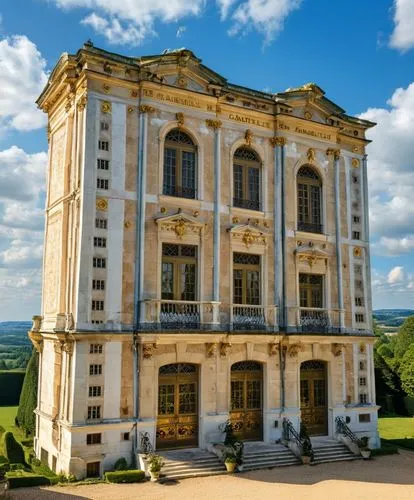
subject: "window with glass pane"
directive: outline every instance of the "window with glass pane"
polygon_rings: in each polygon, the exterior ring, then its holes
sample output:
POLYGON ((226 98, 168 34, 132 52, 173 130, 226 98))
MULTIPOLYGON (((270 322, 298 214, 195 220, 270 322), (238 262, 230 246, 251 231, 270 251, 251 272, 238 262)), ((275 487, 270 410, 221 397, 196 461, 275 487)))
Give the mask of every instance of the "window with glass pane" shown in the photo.
POLYGON ((260 259, 260 256, 240 253, 233 253, 233 303, 238 304, 243 304, 260 305, 261 301, 260 259))
POLYGON ((233 178, 233 206, 254 210, 261 210, 260 187, 260 175, 261 161, 254 151, 246 147, 241 147, 234 153, 233 178))
POLYGON ((162 299, 168 300, 197 301, 197 247, 190 245, 183 245, 163 244, 161 288, 162 292, 162 299))
POLYGON ((185 133, 179 129, 174 129, 168 133, 165 140, 164 157, 164 165, 163 194, 168 195, 192 199, 196 198, 196 146, 190 137, 185 133))
POLYGON ((321 181, 319 176, 311 167, 305 166, 299 169, 297 176, 297 191, 298 197, 297 204, 298 226, 298 230, 319 233, 323 233, 321 207, 321 181))
POLYGON ((244 382, 241 380, 232 380, 231 383, 231 410, 236 410, 245 408, 244 407, 244 382))
POLYGON ((197 400, 196 383, 188 383, 186 384, 179 384, 179 414, 189 414, 196 413, 197 409, 197 400))
POLYGON ((261 380, 247 380, 247 409, 261 409, 261 380))
POLYGON ((159 386, 158 407, 158 415, 169 415, 174 414, 174 408, 175 388, 175 384, 164 384, 159 386))
POLYGON ((307 274, 303 274, 302 272, 299 276, 299 287, 300 303, 300 307, 309 308, 323 308, 323 275, 307 274))

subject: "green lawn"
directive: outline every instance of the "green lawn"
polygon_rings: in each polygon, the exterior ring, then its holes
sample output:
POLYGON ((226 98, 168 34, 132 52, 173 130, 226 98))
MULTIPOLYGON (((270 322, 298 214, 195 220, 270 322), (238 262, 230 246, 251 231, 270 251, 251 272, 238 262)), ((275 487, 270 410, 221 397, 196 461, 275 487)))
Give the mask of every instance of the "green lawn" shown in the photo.
POLYGON ((391 418, 381 418, 378 420, 380 437, 388 443, 403 447, 405 448, 414 449, 414 417, 393 417, 391 418))
MULTIPOLYGON (((9 431, 13 432, 14 435, 17 440, 20 441, 25 438, 24 432, 19 429, 15 427, 14 422, 15 417, 17 413, 18 406, 12 406, 8 407, 2 406, 4 407, 0 407, 0 425, 4 430, 4 432, 9 431)), ((2 444, 0 441, 0 454, 2 454, 2 444)), ((3 432, 0 428, 0 434, 3 432)))

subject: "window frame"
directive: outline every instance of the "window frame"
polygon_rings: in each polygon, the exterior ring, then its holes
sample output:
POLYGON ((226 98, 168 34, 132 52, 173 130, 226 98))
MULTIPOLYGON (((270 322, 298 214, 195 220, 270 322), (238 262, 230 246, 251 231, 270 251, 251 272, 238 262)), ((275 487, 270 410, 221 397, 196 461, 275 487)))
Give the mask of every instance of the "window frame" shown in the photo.
POLYGON ((302 272, 299 272, 298 279, 298 289, 299 299, 298 303, 300 308, 309 309, 326 309, 326 299, 325 295, 326 285, 326 276, 322 274, 302 272), (316 286, 320 287, 321 305, 320 307, 311 305, 302 306, 302 302, 301 291, 306 289, 306 299, 308 303, 313 303, 313 298, 312 293, 316 286), (300 279, 301 275, 312 276, 317 276, 321 278, 321 283, 316 285, 312 283, 301 283, 300 279))
POLYGON ((232 156, 232 207, 257 211, 263 211, 263 200, 264 196, 262 183, 263 171, 263 163, 258 153, 253 148, 242 145, 239 145, 234 152, 232 156), (258 200, 251 199, 249 174, 251 169, 257 172, 257 186, 258 200), (236 167, 240 167, 241 171, 241 197, 236 195, 236 167), (241 150, 252 152, 257 159, 253 160, 242 158, 236 158, 236 153, 241 150), (253 205, 257 203, 257 207, 253 205))
POLYGON ((161 251, 160 294, 161 300, 179 301, 188 302, 197 302, 199 299, 199 246, 192 244, 178 244, 167 242, 161 242, 161 251), (195 277, 194 290, 194 300, 188 300, 180 298, 181 292, 181 275, 182 277, 181 266, 184 264, 190 264, 195 266, 194 279, 195 277), (169 256, 163 254, 163 245, 175 245, 178 247, 190 246, 195 248, 195 256, 169 256), (172 281, 173 287, 173 298, 163 298, 163 286, 164 264, 171 264, 173 271, 172 281))
POLYGON ((301 165, 296 174, 296 208, 296 225, 297 231, 306 232, 317 234, 325 234, 324 214, 325 212, 324 199, 323 180, 320 174, 313 166, 305 164, 306 165, 301 165), (306 202, 302 204, 306 205, 307 215, 304 220, 300 220, 300 212, 299 214, 300 200, 304 197, 300 195, 300 186, 306 186, 306 191, 307 193, 306 202), (319 214, 315 214, 314 200, 312 194, 311 187, 318 187, 319 207, 319 214), (304 169, 309 169, 314 174, 315 178, 305 176, 301 176, 301 170, 303 173, 304 169))
POLYGON ((263 256, 259 254, 246 254, 245 252, 233 251, 232 254, 232 303, 236 305, 254 305, 258 306, 262 305, 263 299, 263 293, 262 258, 263 256), (248 272, 257 272, 259 279, 259 294, 257 303, 247 301, 249 292, 248 285, 248 272), (237 254, 254 255, 260 260, 255 264, 245 263, 240 263, 234 262, 235 256, 237 254), (241 302, 236 302, 235 283, 236 278, 235 275, 235 271, 241 271, 241 281, 242 279, 241 289, 242 293, 241 298, 241 302))

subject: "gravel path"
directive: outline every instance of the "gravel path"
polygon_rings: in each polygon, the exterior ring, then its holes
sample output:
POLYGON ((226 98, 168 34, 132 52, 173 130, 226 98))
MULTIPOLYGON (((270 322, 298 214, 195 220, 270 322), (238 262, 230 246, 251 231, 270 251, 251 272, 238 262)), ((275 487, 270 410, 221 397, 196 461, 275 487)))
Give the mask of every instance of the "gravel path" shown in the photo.
POLYGON ((145 500, 181 500, 185 499, 208 500, 223 499, 230 500, 243 499, 256 500, 281 498, 285 500, 294 499, 306 500, 383 499, 414 500, 414 452, 402 451, 399 455, 380 457, 370 461, 337 462, 315 466, 294 466, 239 474, 187 479, 175 484, 166 485, 150 483, 125 485, 98 484, 92 485, 21 489, 9 492, 8 498, 30 500, 38 499, 61 500, 79 499, 122 500, 136 499, 145 500))

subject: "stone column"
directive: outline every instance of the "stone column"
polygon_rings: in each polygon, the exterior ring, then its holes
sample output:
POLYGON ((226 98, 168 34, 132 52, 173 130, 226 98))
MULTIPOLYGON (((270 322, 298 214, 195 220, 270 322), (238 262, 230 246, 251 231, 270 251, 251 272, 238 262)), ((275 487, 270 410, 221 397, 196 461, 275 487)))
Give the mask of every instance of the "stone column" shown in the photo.
POLYGON ((145 198, 146 194, 147 154, 147 143, 148 113, 155 109, 148 105, 139 105, 139 131, 138 154, 138 170, 136 191, 137 195, 136 239, 137 243, 135 271, 135 324, 138 325, 142 323, 144 319, 144 261, 145 239, 145 212, 146 202, 145 198))
POLYGON ((274 172, 273 201, 274 235, 274 303, 278 308, 278 319, 280 324, 285 326, 287 322, 284 308, 285 306, 285 270, 284 251, 286 244, 286 238, 284 206, 284 185, 285 137, 273 137, 270 141, 274 149, 274 172))
POLYGON ((341 226, 341 212, 340 199, 341 195, 340 188, 340 150, 327 149, 327 156, 333 156, 333 160, 335 179, 334 188, 335 196, 335 218, 336 240, 336 253, 337 275, 337 286, 339 318, 339 327, 342 331, 344 327, 344 312, 343 289, 342 262, 341 226))
POLYGON ((366 298, 365 302, 366 306, 366 323, 368 328, 372 330, 372 299, 371 278, 370 249, 369 245, 370 239, 369 225, 368 188, 367 161, 367 155, 364 155, 362 162, 362 181, 363 203, 363 230, 364 240, 366 244, 365 252, 365 258, 366 280, 365 284, 366 298))

